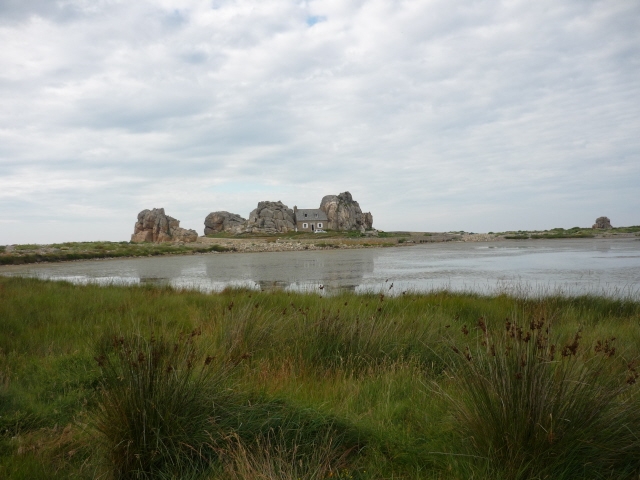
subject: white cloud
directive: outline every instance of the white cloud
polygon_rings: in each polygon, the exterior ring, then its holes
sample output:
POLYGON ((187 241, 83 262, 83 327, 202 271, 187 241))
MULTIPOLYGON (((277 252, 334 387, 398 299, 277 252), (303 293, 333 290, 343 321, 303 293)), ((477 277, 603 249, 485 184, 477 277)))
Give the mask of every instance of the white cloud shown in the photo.
POLYGON ((576 1, 430 1, 246 0, 131 2, 59 1, 0 3, 0 228, 0 243, 92 239, 127 239, 138 210, 162 206, 186 227, 200 229, 208 212, 223 209, 247 215, 259 200, 271 199, 301 206, 316 206, 323 195, 350 190, 365 210, 371 210, 378 228, 479 231, 588 225, 600 214, 610 216, 614 224, 639 224, 640 139, 640 83, 640 7, 634 2, 576 1), (45 217, 47 228, 33 228, 45 217))

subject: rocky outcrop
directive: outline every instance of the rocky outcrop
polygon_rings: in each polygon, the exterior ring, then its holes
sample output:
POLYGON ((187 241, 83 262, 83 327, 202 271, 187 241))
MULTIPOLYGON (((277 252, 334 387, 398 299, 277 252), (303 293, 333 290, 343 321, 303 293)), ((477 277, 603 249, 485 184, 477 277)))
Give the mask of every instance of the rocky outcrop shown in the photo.
POLYGON ((178 227, 170 231, 172 237, 171 242, 182 242, 187 243, 196 242, 198 238, 198 234, 195 230, 178 227))
POLYGON ((277 202, 263 201, 258 203, 258 207, 251 212, 244 231, 255 233, 284 233, 295 230, 294 212, 280 201, 277 202))
POLYGON ((140 212, 138 215, 131 241, 136 243, 147 242, 161 243, 164 242, 195 242, 199 236, 195 230, 181 228, 179 220, 166 215, 163 208, 155 208, 151 210, 147 209, 140 212))
POLYGON ((324 197, 321 202, 320 209, 324 211, 328 219, 328 228, 334 230, 356 230, 363 231, 373 228, 373 218, 371 212, 363 213, 357 201, 354 201, 351 194, 347 191, 337 195, 328 195, 324 197))
POLYGON ((608 217, 598 217, 595 222, 595 224, 591 227, 594 229, 609 229, 613 228, 608 217))
POLYGON ((373 227, 373 217, 371 213, 370 212, 366 212, 365 214, 364 212, 364 223, 365 229, 372 229, 373 227))
POLYGON ((240 233, 246 226, 247 220, 239 215, 225 211, 217 211, 209 214, 205 219, 204 223, 205 227, 204 232, 205 235, 214 234, 223 232, 240 233))

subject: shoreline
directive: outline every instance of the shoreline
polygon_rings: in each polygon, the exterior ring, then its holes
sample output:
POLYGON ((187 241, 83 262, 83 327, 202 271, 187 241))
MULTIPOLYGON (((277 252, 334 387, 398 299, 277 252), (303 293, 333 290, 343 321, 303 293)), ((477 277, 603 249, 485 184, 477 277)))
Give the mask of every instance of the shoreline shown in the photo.
POLYGON ((255 253, 335 250, 396 247, 410 247, 422 244, 443 243, 493 242, 535 240, 594 240, 605 239, 609 240, 640 239, 640 233, 600 233, 589 236, 542 236, 536 235, 528 237, 514 235, 463 233, 435 233, 407 232, 402 234, 378 237, 373 236, 352 238, 346 237, 310 238, 270 237, 239 238, 229 237, 199 237, 194 243, 134 244, 127 242, 68 242, 64 244, 34 245, 14 245, 6 246, 0 250, 0 267, 49 263, 140 258, 159 256, 255 253))

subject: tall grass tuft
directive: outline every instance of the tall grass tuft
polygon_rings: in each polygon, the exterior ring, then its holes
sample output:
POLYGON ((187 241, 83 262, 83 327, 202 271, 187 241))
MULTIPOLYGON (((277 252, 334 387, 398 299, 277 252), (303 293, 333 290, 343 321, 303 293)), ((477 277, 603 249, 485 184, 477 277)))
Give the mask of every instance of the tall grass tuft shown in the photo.
POLYGON ((174 343, 162 338, 146 339, 139 335, 114 336, 108 341, 103 341, 95 358, 102 370, 101 384, 102 392, 93 419, 99 442, 104 451, 109 470, 114 478, 155 478, 161 475, 186 476, 206 469, 212 450, 206 447, 212 436, 210 416, 216 402, 224 393, 225 369, 213 365, 212 358, 199 356, 195 344, 195 338, 199 333, 195 331, 190 335, 183 335, 174 343))
MULTIPOLYGON (((454 375, 457 386, 448 396, 454 411, 456 429, 462 444, 463 454, 483 458, 490 470, 498 477, 513 479, 552 478, 633 478, 640 473, 640 400, 636 383, 638 375, 634 362, 624 361, 616 354, 615 339, 608 338, 589 345, 582 345, 580 330, 563 342, 554 341, 550 326, 541 318, 530 322, 528 326, 508 320, 500 333, 490 331, 482 317, 478 322, 477 343, 453 347, 457 365, 454 375)), ((470 331, 465 325, 463 333, 470 331)))

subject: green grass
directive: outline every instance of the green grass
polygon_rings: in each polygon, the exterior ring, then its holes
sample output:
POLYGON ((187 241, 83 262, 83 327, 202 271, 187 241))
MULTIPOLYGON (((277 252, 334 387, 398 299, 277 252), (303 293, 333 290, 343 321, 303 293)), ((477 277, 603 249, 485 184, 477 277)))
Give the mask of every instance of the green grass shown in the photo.
POLYGON ((559 228, 555 228, 545 231, 513 231, 501 233, 497 235, 502 235, 507 239, 560 239, 583 238, 593 238, 602 234, 613 235, 627 233, 636 233, 640 232, 640 226, 632 226, 628 227, 620 227, 604 230, 596 230, 589 228, 573 227, 569 229, 559 228))
POLYGON ((291 231, 284 233, 270 234, 258 232, 254 233, 248 233, 234 234, 227 232, 220 232, 220 233, 205 235, 209 238, 237 238, 276 239, 293 240, 327 238, 348 238, 356 236, 357 237, 361 236, 360 231, 347 231, 325 230, 325 233, 317 234, 313 232, 299 231, 291 231))
POLYGON ((553 325, 541 317, 520 324, 506 320, 506 328, 495 331, 488 328, 483 319, 478 320, 480 333, 464 347, 451 345, 457 355, 458 365, 451 374, 456 394, 445 393, 453 407, 456 428, 466 440, 458 446, 499 478, 517 479, 570 477, 623 478, 633 475, 638 466, 631 458, 640 448, 640 439, 633 427, 640 422, 636 382, 638 375, 635 362, 620 361, 613 338, 585 346, 581 341, 581 330, 576 331, 572 337, 558 343, 559 338, 553 335, 553 325))
POLYGON ((12 265, 45 262, 52 262, 108 258, 150 256, 218 252, 233 250, 220 245, 182 245, 166 243, 162 244, 119 242, 70 242, 60 244, 46 245, 16 245, 13 252, 6 252, 6 247, 0 248, 0 265, 12 265))
POLYGON ((612 229, 613 233, 640 233, 640 226, 630 226, 628 227, 620 227, 614 228, 612 229))
POLYGON ((640 303, 629 299, 611 299, 593 296, 528 298, 438 292, 397 296, 344 294, 328 297, 311 294, 233 290, 211 295, 160 287, 81 286, 30 279, 0 278, 0 478, 61 478, 346 479, 514 479, 637 478, 640 471, 638 374, 640 354, 640 303))

